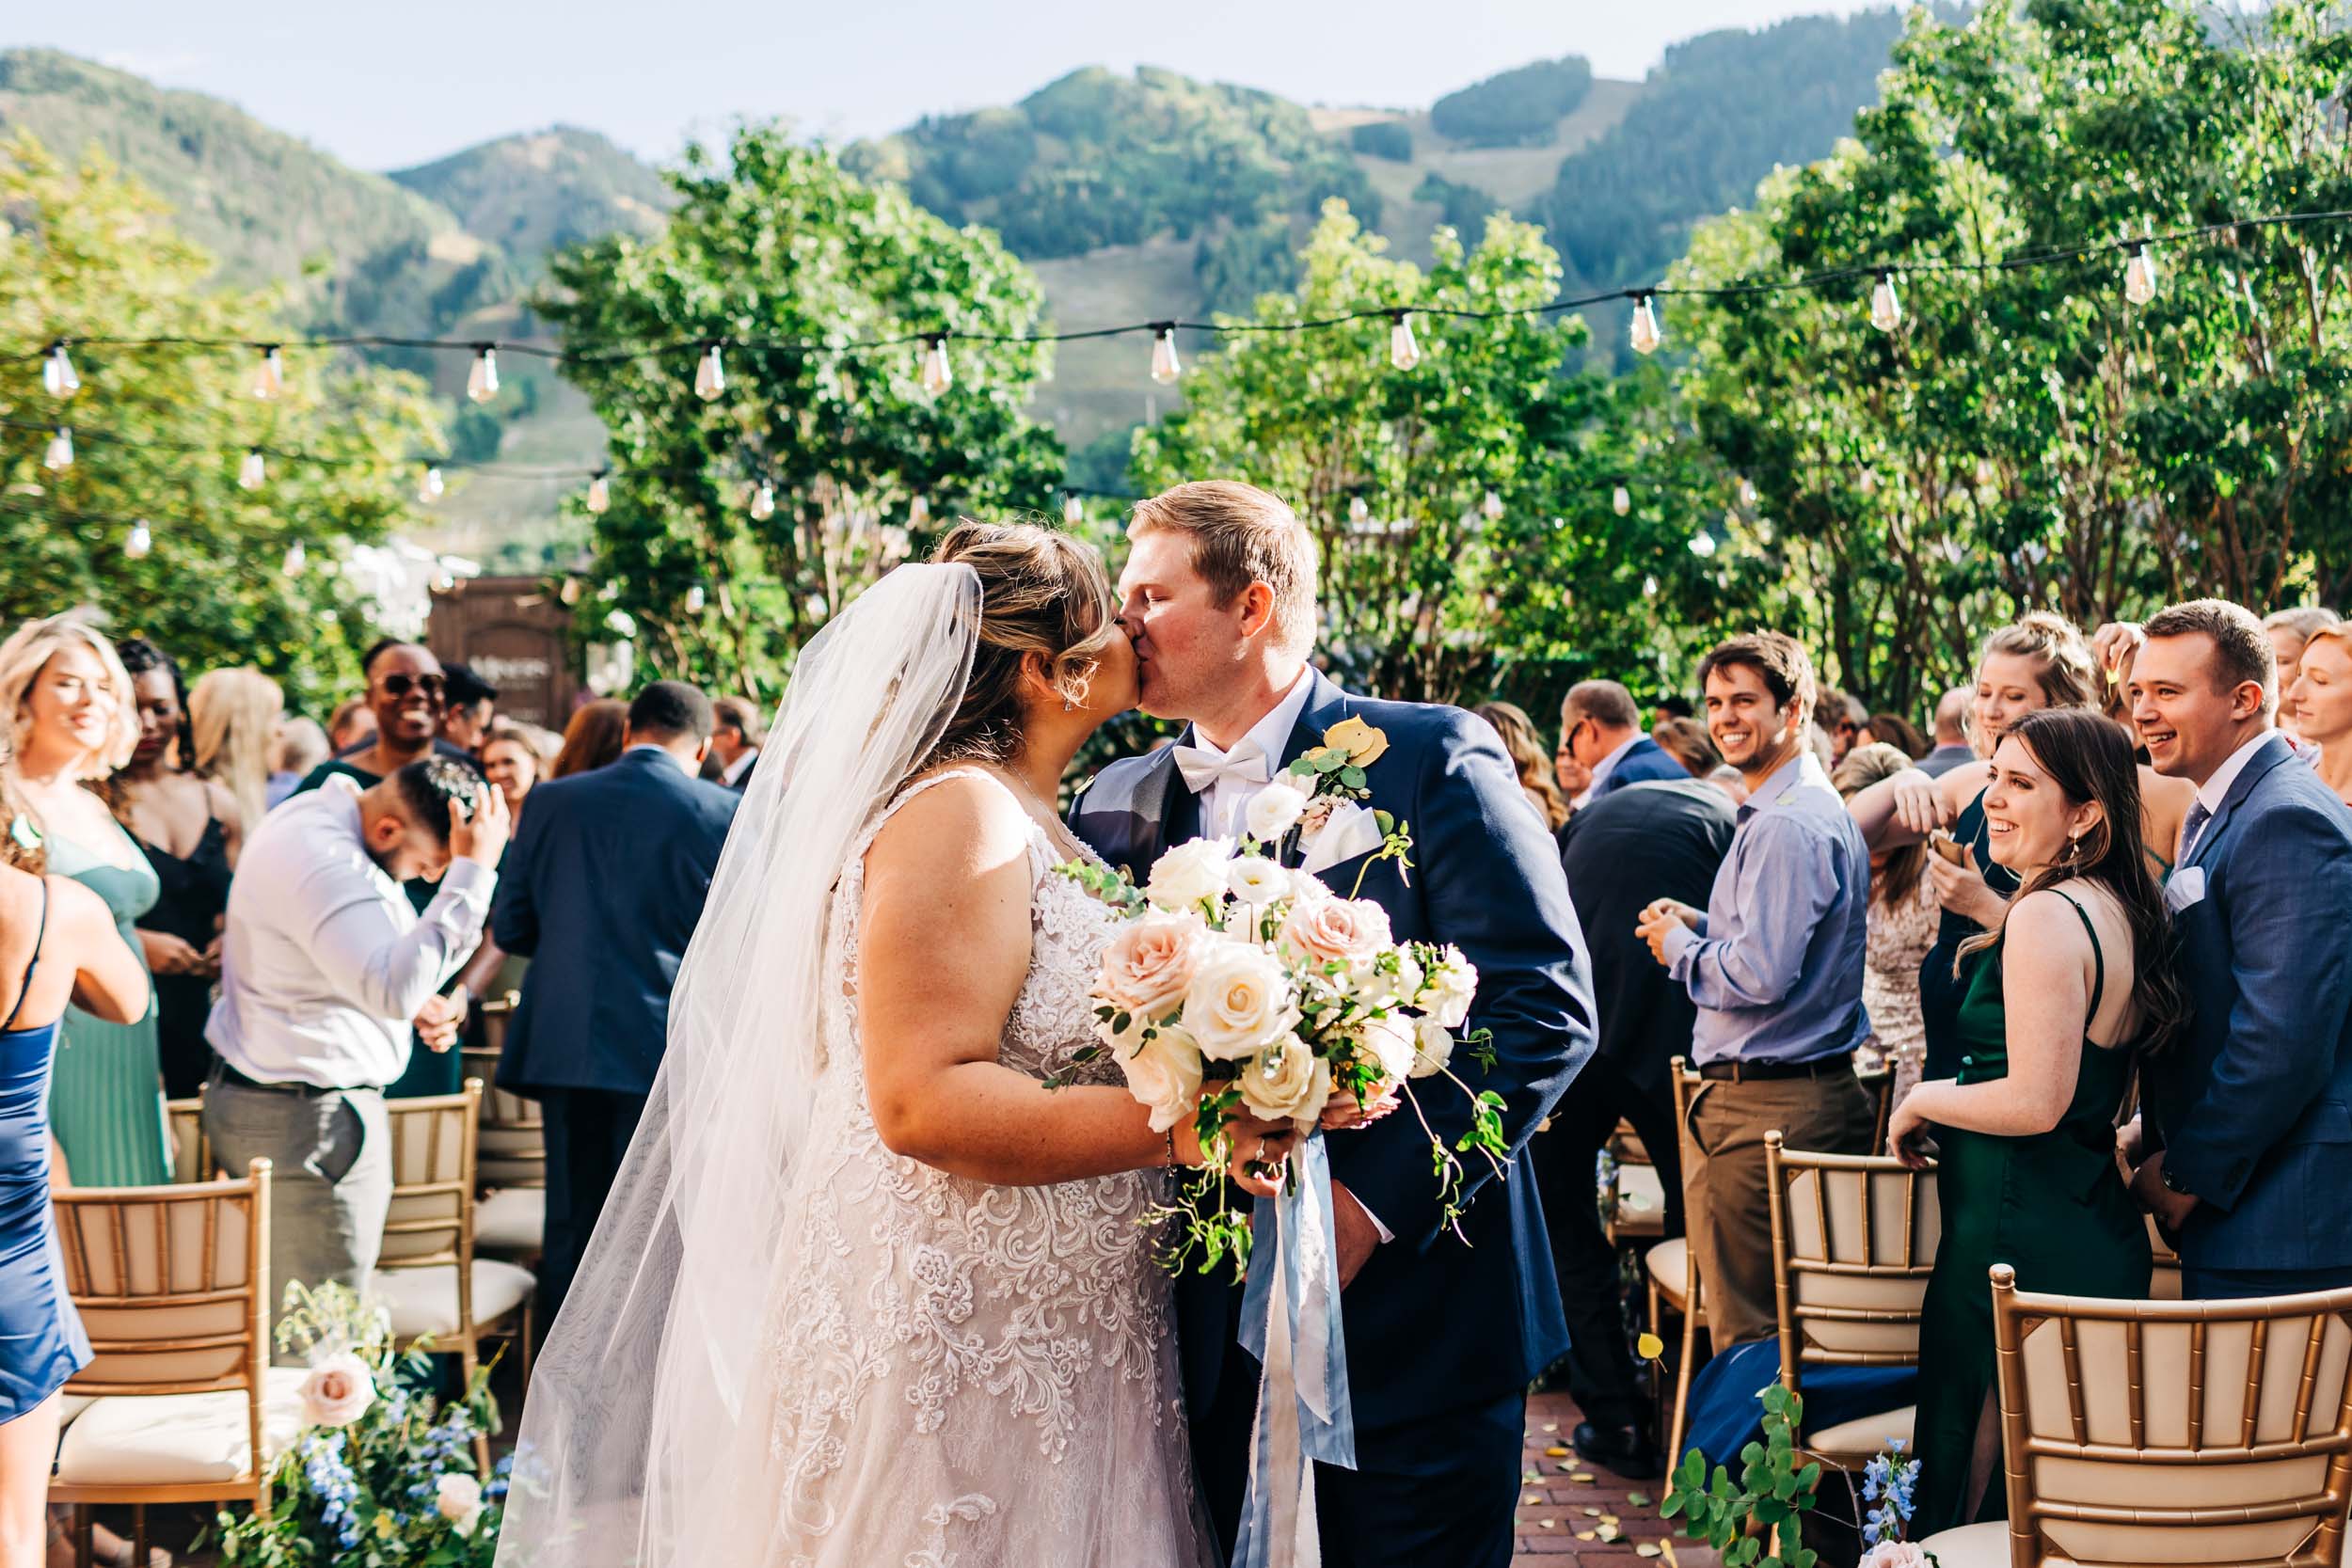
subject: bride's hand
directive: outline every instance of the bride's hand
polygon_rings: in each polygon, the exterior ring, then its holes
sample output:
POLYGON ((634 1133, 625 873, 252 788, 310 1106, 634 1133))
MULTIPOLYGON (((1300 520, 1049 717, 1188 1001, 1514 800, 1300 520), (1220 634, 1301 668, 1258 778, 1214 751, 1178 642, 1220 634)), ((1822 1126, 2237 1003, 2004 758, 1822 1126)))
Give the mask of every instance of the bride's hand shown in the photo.
MULTIPOLYGON (((1229 1117, 1225 1129, 1230 1153, 1226 1168, 1231 1179, 1246 1192, 1258 1196, 1276 1196, 1281 1188, 1283 1165, 1297 1136, 1290 1121, 1268 1122, 1243 1112, 1229 1117)), ((1182 1164, 1198 1168, 1207 1164, 1193 1117, 1185 1117, 1174 1128, 1178 1159, 1182 1164)))
POLYGON ((1393 1083, 1378 1086, 1378 1092, 1368 1101, 1359 1101, 1354 1093, 1346 1091, 1334 1092, 1327 1101, 1318 1122, 1326 1132, 1367 1126, 1393 1112, 1401 1102, 1400 1089, 1393 1083))

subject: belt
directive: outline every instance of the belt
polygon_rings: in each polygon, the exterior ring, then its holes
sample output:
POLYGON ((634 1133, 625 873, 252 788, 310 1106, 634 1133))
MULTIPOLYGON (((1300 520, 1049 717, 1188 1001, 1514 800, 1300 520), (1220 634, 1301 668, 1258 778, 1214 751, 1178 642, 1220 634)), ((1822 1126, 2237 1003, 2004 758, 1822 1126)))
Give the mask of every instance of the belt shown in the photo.
POLYGON ((229 1083, 244 1088, 313 1098, 326 1095, 374 1090, 377 1085, 344 1085, 324 1086, 301 1081, 262 1081, 243 1073, 225 1060, 216 1058, 212 1079, 215 1083, 229 1083))
POLYGON ((1754 1062, 1727 1061, 1702 1065, 1698 1069, 1701 1079, 1712 1081, 1755 1082, 1819 1078, 1842 1073, 1850 1075, 1853 1072, 1851 1053, 1802 1062, 1759 1061, 1754 1062))

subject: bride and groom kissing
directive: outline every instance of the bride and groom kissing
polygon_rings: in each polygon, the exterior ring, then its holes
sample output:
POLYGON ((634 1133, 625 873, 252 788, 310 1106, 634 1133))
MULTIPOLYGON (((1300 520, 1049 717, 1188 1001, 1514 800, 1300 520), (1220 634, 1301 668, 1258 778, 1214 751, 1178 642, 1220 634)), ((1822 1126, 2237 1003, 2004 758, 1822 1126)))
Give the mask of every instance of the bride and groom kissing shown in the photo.
POLYGON ((930 562, 884 577, 804 649, 674 989, 669 1049, 646 1115, 530 1390, 499 1562, 517 1565, 740 1563, 948 1568, 1220 1564, 1232 1551, 1252 1465, 1260 1369, 1239 1343, 1242 1290, 1220 1275, 1167 1277, 1150 1227, 1174 1166, 1203 1163, 1190 1116, 1158 1132, 1096 1038, 1090 989, 1120 918, 1057 866, 1085 860, 1144 874, 1164 850, 1196 837, 1240 836, 1254 794, 1343 720, 1361 720, 1387 742, 1362 765, 1371 805, 1411 826, 1411 864, 1362 853, 1314 869, 1328 887, 1380 904, 1397 939, 1457 945, 1481 976, 1471 1024, 1491 1036, 1470 1085, 1501 1096, 1507 1177, 1473 1163, 1453 1223, 1429 1152, 1470 1126, 1461 1097, 1430 1096, 1414 1117, 1370 1117, 1337 1101, 1315 1129, 1244 1117, 1232 1141, 1232 1180, 1253 1194, 1303 1132, 1327 1148, 1356 1467, 1315 1466, 1311 1517, 1327 1562, 1506 1565, 1513 1547, 1526 1386, 1567 1348, 1525 1144, 1593 1049, 1594 1015, 1584 947, 1552 842, 1492 731, 1458 709, 1350 696, 1308 664, 1315 616, 1314 541, 1285 503, 1246 484, 1182 484, 1137 505, 1116 596, 1099 556, 1071 537, 1029 526, 960 525, 930 562), (1189 724, 1178 744, 1104 768, 1062 821, 1053 808, 1063 770, 1101 722, 1131 707, 1189 724))

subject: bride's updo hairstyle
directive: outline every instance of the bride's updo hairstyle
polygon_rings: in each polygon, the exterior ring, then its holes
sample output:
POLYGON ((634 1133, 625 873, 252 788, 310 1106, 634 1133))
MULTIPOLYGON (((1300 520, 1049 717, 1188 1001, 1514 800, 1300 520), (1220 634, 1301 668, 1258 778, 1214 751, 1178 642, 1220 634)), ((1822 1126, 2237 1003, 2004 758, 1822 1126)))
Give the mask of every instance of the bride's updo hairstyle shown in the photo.
POLYGON ((922 768, 953 759, 1004 763, 1019 751, 1024 736, 1024 672, 1032 655, 1043 663, 1048 687, 1071 706, 1082 705, 1109 641, 1118 635, 1114 592, 1099 553, 1072 536, 1037 525, 965 521, 947 533, 933 558, 935 563, 963 562, 976 571, 983 596, 977 645, 962 701, 922 768))

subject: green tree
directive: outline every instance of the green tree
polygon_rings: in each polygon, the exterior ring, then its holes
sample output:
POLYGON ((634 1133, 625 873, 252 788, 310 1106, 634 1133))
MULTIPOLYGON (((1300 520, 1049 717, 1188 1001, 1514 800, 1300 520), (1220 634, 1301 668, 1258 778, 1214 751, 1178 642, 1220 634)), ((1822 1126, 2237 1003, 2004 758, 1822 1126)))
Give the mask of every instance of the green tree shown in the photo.
POLYGON ((539 303, 576 358, 567 367, 611 431, 611 510, 589 520, 602 623, 611 632, 632 637, 662 672, 763 698, 776 693, 798 648, 852 595, 957 513, 1050 506, 1063 468, 1057 442, 1022 413, 1046 360, 1039 346, 991 341, 1036 329, 1041 299, 1031 275, 985 231, 951 230, 892 185, 867 185, 845 171, 828 150, 795 144, 777 125, 743 127, 720 156, 695 147, 670 178, 679 204, 660 236, 617 235, 558 257, 550 271, 561 293, 539 303), (953 384, 934 396, 922 387, 919 343, 861 352, 854 342, 949 332, 953 384), (695 396, 695 344, 720 343, 726 386, 715 400, 695 396), (773 515, 757 519, 751 501, 764 483, 773 498, 773 515), (650 343, 685 345, 660 356, 616 352, 650 343), (759 343, 824 344, 822 351, 757 348, 759 343))
POLYGON ((284 391, 264 402, 249 396, 257 360, 250 352, 108 347, 109 340, 188 337, 268 342, 287 336, 274 295, 214 289, 214 258, 179 236, 162 203, 97 153, 70 167, 24 132, 0 146, 0 340, 24 356, 0 382, 0 546, 10 565, 0 584, 0 613, 9 624, 87 604, 100 612, 113 636, 146 635, 192 669, 249 662, 284 681, 296 706, 347 688, 373 628, 350 579, 334 569, 350 546, 378 542, 411 515, 417 453, 438 451, 440 436, 424 388, 410 377, 308 351, 286 350, 284 391), (77 395, 51 397, 40 373, 39 348, 61 337, 83 384, 77 395), (235 483, 240 457, 250 445, 331 460, 270 463, 262 487, 248 492, 235 483), (43 459, 52 425, 75 429, 73 464, 52 471, 43 459), (148 519, 151 547, 143 557, 130 547, 134 521, 148 519), (291 546, 302 544, 309 565, 294 576, 283 570, 291 546))

